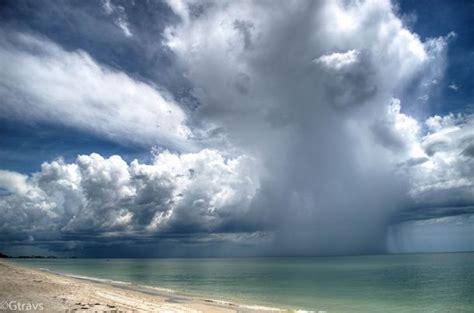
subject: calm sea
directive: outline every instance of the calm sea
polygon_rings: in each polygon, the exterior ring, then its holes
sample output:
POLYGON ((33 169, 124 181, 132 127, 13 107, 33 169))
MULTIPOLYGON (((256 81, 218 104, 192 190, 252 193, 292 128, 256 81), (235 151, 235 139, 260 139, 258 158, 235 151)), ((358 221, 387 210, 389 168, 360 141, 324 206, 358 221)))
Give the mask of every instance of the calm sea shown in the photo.
POLYGON ((262 305, 287 309, 296 309, 333 312, 474 312, 474 253, 450 253, 448 254, 418 254, 341 257, 289 258, 178 259, 27 259, 14 261, 27 266, 47 269, 57 272, 173 289, 179 292, 254 305, 262 305))

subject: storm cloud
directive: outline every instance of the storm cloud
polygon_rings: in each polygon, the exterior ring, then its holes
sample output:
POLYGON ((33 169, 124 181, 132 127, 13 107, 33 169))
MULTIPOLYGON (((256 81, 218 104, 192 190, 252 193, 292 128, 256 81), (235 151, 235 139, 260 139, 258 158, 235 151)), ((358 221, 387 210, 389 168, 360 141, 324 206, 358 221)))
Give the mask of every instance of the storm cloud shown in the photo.
POLYGON ((441 37, 422 42, 417 35, 405 28, 388 1, 304 3, 290 1, 282 4, 221 2, 204 5, 200 3, 170 3, 183 22, 166 30, 169 46, 183 63, 195 88, 194 94, 202 104, 194 115, 197 124, 225 129, 229 141, 263 161, 265 169, 255 207, 274 222, 280 249, 288 249, 290 253, 357 253, 381 249, 385 243, 385 231, 388 220, 411 200, 406 195, 410 190, 411 171, 400 172, 399 163, 427 156, 420 146, 420 125, 414 118, 402 113, 399 99, 410 85, 437 78, 444 63, 445 38, 441 37), (244 21, 248 27, 245 33, 235 26, 236 21, 244 21), (246 88, 243 93, 241 86, 244 76, 246 88))

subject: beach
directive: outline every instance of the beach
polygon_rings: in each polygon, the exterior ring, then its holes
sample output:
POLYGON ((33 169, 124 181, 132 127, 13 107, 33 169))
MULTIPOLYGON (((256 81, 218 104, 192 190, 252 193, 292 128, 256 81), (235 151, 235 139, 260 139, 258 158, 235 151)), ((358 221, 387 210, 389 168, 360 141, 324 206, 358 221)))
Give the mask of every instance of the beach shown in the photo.
POLYGON ((364 312, 369 313, 389 312, 393 313, 456 312, 471 312, 474 304, 474 253, 444 253, 436 254, 378 255, 367 256, 276 258, 145 258, 141 259, 59 258, 16 258, 0 260, 0 312, 6 301, 21 303, 42 304, 45 312, 63 312, 70 310, 89 312, 112 312, 117 311, 134 312, 317 312, 340 313, 364 312))
POLYGON ((151 289, 131 285, 89 281, 84 279, 69 277, 48 272, 27 268, 1 260, 0 265, 0 310, 4 311, 57 312, 70 312, 74 311, 87 312, 216 312, 268 312, 270 309, 245 307, 234 303, 203 298, 192 297, 178 294, 157 288, 151 289))

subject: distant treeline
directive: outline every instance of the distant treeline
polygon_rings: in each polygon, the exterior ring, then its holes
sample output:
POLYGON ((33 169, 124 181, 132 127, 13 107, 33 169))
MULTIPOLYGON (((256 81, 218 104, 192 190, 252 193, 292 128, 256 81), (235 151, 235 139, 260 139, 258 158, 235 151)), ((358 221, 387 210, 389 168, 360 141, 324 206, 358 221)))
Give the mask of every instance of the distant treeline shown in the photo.
MULTIPOLYGON (((0 253, 0 258, 14 258, 31 259, 55 259, 58 257, 54 256, 41 256, 37 255, 23 256, 19 256, 15 257, 9 256, 1 252, 0 253)), ((73 256, 72 258, 74 258, 73 256)))
POLYGON ((43 259, 55 259, 58 257, 54 256, 42 256, 33 255, 29 256, 19 256, 15 258, 26 258, 43 259))

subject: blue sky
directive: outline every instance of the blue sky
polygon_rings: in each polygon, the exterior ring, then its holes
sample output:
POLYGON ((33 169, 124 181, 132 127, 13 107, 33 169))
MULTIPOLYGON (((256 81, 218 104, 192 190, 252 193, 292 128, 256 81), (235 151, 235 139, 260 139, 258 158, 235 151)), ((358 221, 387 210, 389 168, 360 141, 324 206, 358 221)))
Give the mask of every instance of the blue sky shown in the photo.
POLYGON ((0 231, 4 238, 0 246, 5 251, 38 251, 98 256, 100 250, 120 257, 120 252, 138 255, 217 255, 301 255, 472 249, 474 151, 473 118, 474 103, 472 79, 474 52, 472 17, 474 5, 467 1, 396 1, 270 3, 250 2, 244 4, 190 1, 20 1, 3 1, 0 7, 0 61, 4 69, 0 83, 0 191, 0 231), (428 250, 419 238, 434 238, 428 250), (443 231, 454 240, 436 240, 443 231))
POLYGON ((424 39, 454 32, 456 36, 449 45, 448 54, 448 62, 444 78, 444 84, 433 96, 430 100, 430 112, 436 114, 445 114, 451 112, 463 112, 468 111, 472 112, 474 100, 473 97, 473 82, 469 78, 473 71, 474 46, 473 35, 472 19, 474 12, 474 3, 467 1, 451 1, 447 2, 439 1, 434 4, 430 1, 399 1, 400 13, 405 16, 408 21, 408 26, 414 30, 422 39, 424 39))

